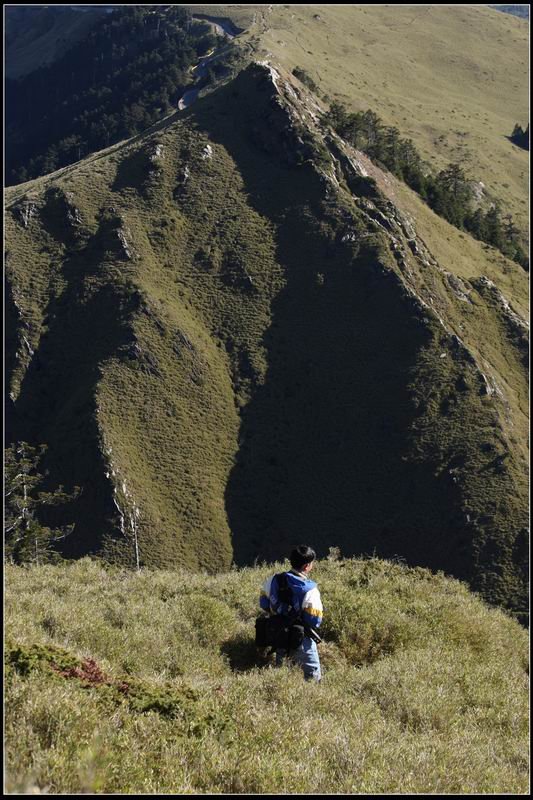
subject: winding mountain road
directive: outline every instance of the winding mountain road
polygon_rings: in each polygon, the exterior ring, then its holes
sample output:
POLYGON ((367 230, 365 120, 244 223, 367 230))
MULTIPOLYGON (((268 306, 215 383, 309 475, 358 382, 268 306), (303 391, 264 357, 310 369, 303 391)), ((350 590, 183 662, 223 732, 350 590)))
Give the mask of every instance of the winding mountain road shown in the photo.
MULTIPOLYGON (((178 102, 178 109, 183 110, 187 109, 196 100, 203 85, 202 81, 206 77, 208 65, 217 59, 225 52, 227 46, 227 42, 224 46, 214 52, 209 54, 200 60, 194 69, 196 78, 193 87, 187 90, 182 96, 178 102)), ((215 30, 217 34, 231 40, 240 32, 235 26, 231 20, 219 18, 197 17, 208 22, 215 30)))

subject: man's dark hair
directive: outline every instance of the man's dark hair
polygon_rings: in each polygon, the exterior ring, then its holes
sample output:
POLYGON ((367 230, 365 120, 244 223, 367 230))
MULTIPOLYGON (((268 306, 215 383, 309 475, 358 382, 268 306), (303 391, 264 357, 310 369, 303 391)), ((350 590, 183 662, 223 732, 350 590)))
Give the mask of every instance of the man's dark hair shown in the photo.
POLYGON ((306 564, 316 560, 316 553, 311 547, 304 545, 300 545, 293 549, 290 555, 290 561, 293 568, 298 570, 306 564))

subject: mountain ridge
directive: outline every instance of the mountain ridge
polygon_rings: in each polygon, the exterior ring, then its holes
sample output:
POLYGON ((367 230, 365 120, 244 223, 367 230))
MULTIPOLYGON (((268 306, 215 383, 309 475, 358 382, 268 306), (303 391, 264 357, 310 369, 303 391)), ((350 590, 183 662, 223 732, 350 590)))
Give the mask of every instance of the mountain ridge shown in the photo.
POLYGON ((15 439, 49 439, 49 480, 85 486, 76 516, 77 529, 63 547, 69 557, 98 552, 113 560, 152 565, 178 563, 205 569, 275 557, 296 538, 313 538, 351 553, 376 551, 458 574, 493 602, 524 609, 523 545, 524 469, 515 426, 523 357, 521 323, 490 283, 448 278, 402 214, 382 195, 355 150, 320 126, 320 103, 282 66, 255 62, 232 81, 141 135, 45 178, 8 190, 9 247, 8 283, 18 324, 18 356, 10 389, 18 416, 15 439), (495 332, 481 355, 471 349, 479 324, 495 332), (494 353, 513 360, 512 382, 502 382, 494 353), (348 365, 355 357, 362 380, 358 389, 348 365), (30 257, 42 272, 29 275, 23 265, 30 257), (23 308, 29 286, 33 294, 33 309, 23 308), (92 319, 114 321, 97 332, 92 319))

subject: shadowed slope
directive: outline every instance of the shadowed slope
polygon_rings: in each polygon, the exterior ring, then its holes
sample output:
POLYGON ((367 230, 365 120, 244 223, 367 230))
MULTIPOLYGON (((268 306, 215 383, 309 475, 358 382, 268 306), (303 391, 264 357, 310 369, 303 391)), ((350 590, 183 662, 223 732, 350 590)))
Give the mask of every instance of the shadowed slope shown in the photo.
MULTIPOLYGON (((242 418, 239 455, 226 494, 236 557, 246 563, 252 558, 277 557, 300 538, 314 540, 322 554, 334 543, 349 553, 374 551, 388 557, 400 554, 411 562, 448 570, 502 601, 512 584, 513 604, 524 605, 519 582, 512 579, 516 555, 509 555, 508 544, 521 538, 525 482, 520 483, 520 456, 509 470, 500 466, 501 454, 514 449, 502 430, 498 401, 473 355, 454 331, 470 336, 455 307, 461 305, 447 286, 445 275, 417 239, 407 247, 392 210, 378 195, 374 205, 327 180, 327 158, 296 168, 284 156, 290 136, 289 118, 301 125, 309 108, 304 92, 298 105, 280 77, 268 81, 266 68, 253 67, 216 98, 199 105, 194 118, 228 149, 237 163, 254 206, 276 222, 277 261, 282 265, 286 284, 272 304, 273 321, 264 339, 269 365, 264 384, 254 391, 242 418), (387 224, 396 233, 388 239, 368 215, 387 224), (281 154, 281 164, 276 167, 272 154, 281 154), (237 117, 242 122, 238 130, 231 122, 237 117), (285 117, 279 110, 285 98, 285 117), (308 199, 303 208, 296 198, 308 199)), ((306 139, 298 145, 305 161, 306 139)))

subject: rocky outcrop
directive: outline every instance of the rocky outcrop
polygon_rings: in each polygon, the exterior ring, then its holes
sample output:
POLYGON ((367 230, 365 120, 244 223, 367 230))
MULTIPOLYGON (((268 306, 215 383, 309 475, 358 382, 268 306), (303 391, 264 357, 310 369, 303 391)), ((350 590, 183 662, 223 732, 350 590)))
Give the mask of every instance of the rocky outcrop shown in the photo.
POLYGON ((38 212, 38 206, 34 201, 23 199, 13 207, 12 211, 16 219, 20 221, 24 228, 27 228, 32 220, 38 212))
POLYGON ((78 243, 87 238, 89 234, 84 225, 80 209, 77 207, 73 193, 67 191, 57 186, 51 186, 44 194, 44 203, 40 211, 41 220, 44 228, 59 241, 65 244, 78 243))

